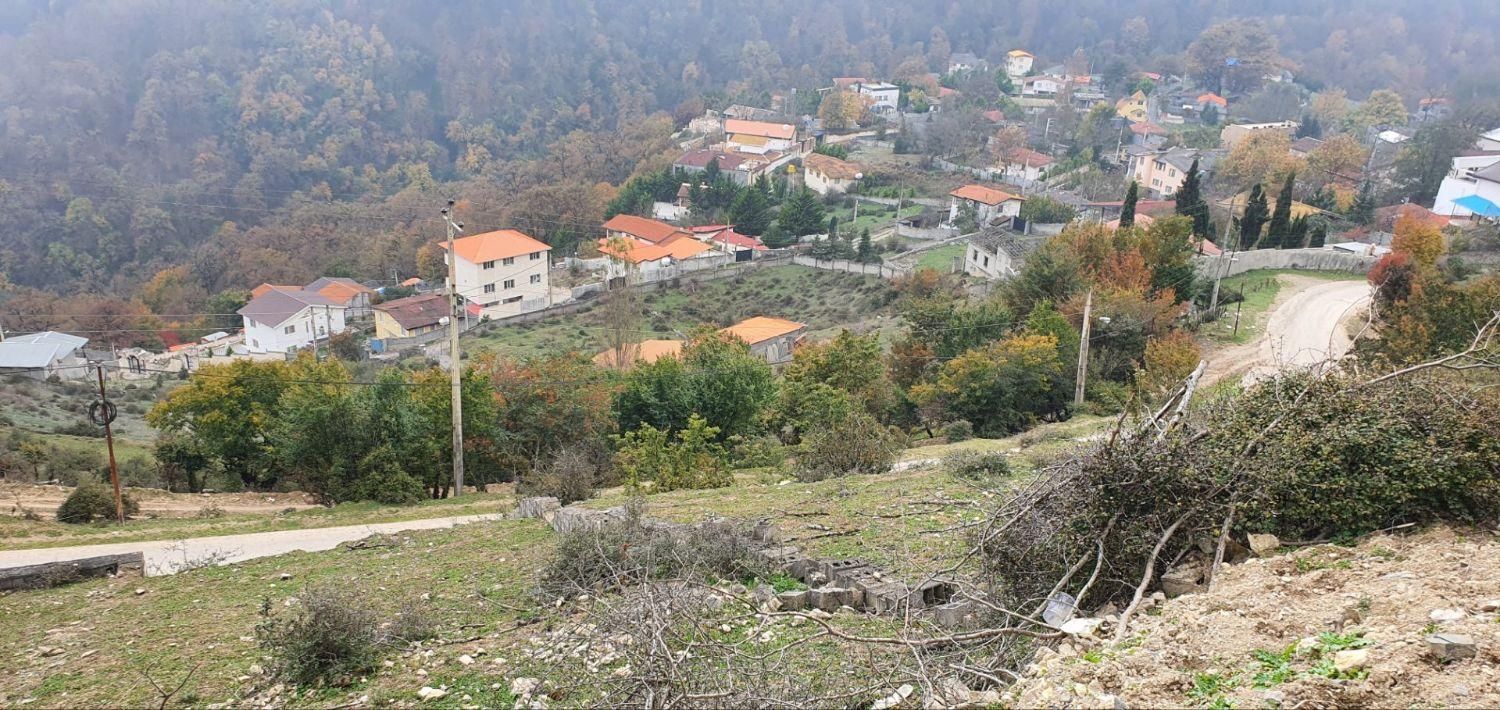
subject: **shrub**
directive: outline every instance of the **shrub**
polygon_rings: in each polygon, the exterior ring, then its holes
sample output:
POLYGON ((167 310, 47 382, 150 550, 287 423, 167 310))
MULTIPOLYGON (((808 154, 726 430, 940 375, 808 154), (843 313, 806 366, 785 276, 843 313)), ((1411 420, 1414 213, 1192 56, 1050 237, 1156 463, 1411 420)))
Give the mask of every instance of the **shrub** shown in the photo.
POLYGON ((260 646, 269 656, 268 672, 274 677, 296 685, 345 685, 377 665, 385 635, 380 628, 378 615, 361 599, 333 585, 307 587, 303 590, 293 611, 280 615, 272 615, 273 606, 269 598, 263 601, 255 633, 260 646))
POLYGON ((897 454, 905 448, 906 440, 898 431, 881 423, 865 412, 855 411, 831 426, 811 433, 805 439, 798 456, 799 478, 805 481, 813 481, 854 473, 880 473, 889 470, 896 459, 897 454))
MULTIPOLYGON (((98 520, 111 520, 115 518, 116 511, 112 489, 102 484, 94 482, 87 482, 78 485, 59 507, 56 513, 57 520, 64 523, 83 524, 98 520)), ((122 501, 126 516, 138 514, 140 505, 130 496, 122 493, 122 501)))
POLYGON ((576 446, 558 450, 542 467, 517 480, 517 493, 530 496, 549 496, 557 498, 562 505, 593 498, 600 471, 604 465, 598 453, 585 447, 576 446))
POLYGON ((984 481, 1008 477, 1011 472, 1006 454, 996 452, 981 453, 976 452, 966 452, 945 457, 942 462, 943 469, 955 477, 969 480, 984 481))
POLYGON ((388 445, 382 445, 374 450, 361 461, 359 467, 362 474, 354 485, 350 500, 370 500, 389 505, 405 505, 414 504, 424 499, 424 492, 420 483, 402 468, 393 450, 388 445))
POLYGON ((949 443, 961 442, 973 438, 973 427, 971 423, 966 420, 956 420, 947 423, 943 426, 942 433, 949 443))
POLYGON ((648 424, 642 424, 640 428, 617 438, 622 446, 617 454, 617 462, 624 475, 627 485, 636 487, 651 481, 653 493, 682 489, 701 489, 730 486, 733 479, 728 464, 728 455, 722 446, 713 441, 720 430, 709 426, 703 418, 693 413, 686 428, 678 431, 675 437, 648 424))
POLYGON ((675 534, 669 530, 643 524, 639 501, 627 505, 625 520, 597 528, 572 531, 560 536, 556 550, 541 573, 541 591, 554 596, 566 596, 586 591, 622 588, 634 584, 656 580, 678 580, 709 581, 721 579, 767 578, 772 570, 757 553, 760 547, 745 524, 730 522, 703 523, 689 534, 675 534))
POLYGON ((1002 529, 983 541, 995 588, 1012 602, 1045 597, 1074 559, 1095 554, 1102 530, 1111 529, 1102 542, 1109 574, 1101 576, 1088 605, 1127 599, 1166 529, 1176 531, 1162 543, 1154 574, 1161 575, 1171 560, 1190 554, 1196 540, 1216 538, 1227 516, 1236 535, 1265 531, 1286 539, 1341 539, 1405 522, 1493 520, 1500 512, 1500 484, 1494 476, 1494 461, 1500 460, 1500 396, 1452 376, 1416 375, 1375 384, 1362 384, 1349 375, 1313 376, 1302 372, 1262 382, 1238 397, 1195 408, 1183 423, 1160 437, 1153 428, 1119 438, 1051 467, 1004 509, 1019 511, 1002 529))
POLYGON ((729 439, 731 460, 736 468, 766 468, 780 466, 787 459, 787 449, 777 438, 769 436, 750 438, 736 436, 729 439))

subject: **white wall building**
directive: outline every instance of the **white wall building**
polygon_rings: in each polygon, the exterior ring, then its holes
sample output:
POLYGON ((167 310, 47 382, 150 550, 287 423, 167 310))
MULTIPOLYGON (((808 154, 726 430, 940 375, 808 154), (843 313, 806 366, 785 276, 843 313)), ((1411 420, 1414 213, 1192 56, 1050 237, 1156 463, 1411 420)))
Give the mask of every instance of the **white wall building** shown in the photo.
MULTIPOLYGON (((451 251, 457 251, 456 285, 459 296, 468 303, 479 306, 483 318, 499 318, 546 308, 551 305, 549 245, 516 230, 499 230, 457 239, 451 251)), ((441 246, 447 249, 448 243, 442 241, 441 246)))
POLYGON ((318 293, 294 287, 276 286, 262 286, 254 298, 237 312, 242 317, 244 328, 244 344, 251 353, 283 353, 310 346, 346 329, 346 307, 318 293))
POLYGON ((862 83, 855 85, 858 93, 870 97, 872 102, 871 109, 877 112, 895 111, 899 108, 900 88, 893 84, 882 82, 876 83, 862 83))
POLYGON ((981 228, 998 219, 1004 219, 1017 216, 1024 199, 1001 190, 973 184, 963 186, 951 192, 950 212, 947 224, 951 226, 956 225, 967 205, 974 208, 976 219, 981 228))
POLYGON ((1035 57, 1030 53, 1019 49, 1007 52, 1006 69, 1008 76, 1015 80, 1025 76, 1031 72, 1035 57))
POLYGON ((1496 215, 1490 206, 1500 206, 1500 152, 1491 155, 1455 157, 1449 174, 1443 180, 1434 202, 1433 213, 1454 218, 1469 218, 1476 214, 1475 206, 1480 216, 1494 219, 1496 215))
POLYGON ((1020 264, 1020 253, 1018 243, 1004 232, 982 232, 970 238, 966 249, 963 267, 964 272, 969 275, 992 280, 1007 278, 1017 274, 1020 264))
POLYGON ((46 380, 54 376, 60 379, 80 379, 90 376, 91 370, 84 365, 83 348, 89 342, 86 338, 50 331, 11 336, 0 341, 0 374, 18 374, 39 380, 46 380))

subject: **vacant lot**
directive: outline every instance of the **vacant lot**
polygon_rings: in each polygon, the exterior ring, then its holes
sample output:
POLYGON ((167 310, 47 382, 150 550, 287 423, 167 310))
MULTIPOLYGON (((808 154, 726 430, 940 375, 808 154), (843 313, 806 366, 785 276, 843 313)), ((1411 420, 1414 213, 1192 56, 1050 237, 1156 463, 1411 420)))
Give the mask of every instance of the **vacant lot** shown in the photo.
MULTIPOLYGON (((889 288, 876 277, 819 270, 800 266, 779 266, 751 270, 731 278, 648 292, 641 296, 644 314, 634 327, 640 339, 679 339, 699 324, 722 327, 757 314, 807 322, 814 337, 836 333, 839 328, 870 329, 889 320, 889 288)), ((469 351, 497 351, 514 358, 577 351, 589 354, 605 349, 607 331, 603 314, 597 309, 534 323, 502 326, 464 342, 469 351)))

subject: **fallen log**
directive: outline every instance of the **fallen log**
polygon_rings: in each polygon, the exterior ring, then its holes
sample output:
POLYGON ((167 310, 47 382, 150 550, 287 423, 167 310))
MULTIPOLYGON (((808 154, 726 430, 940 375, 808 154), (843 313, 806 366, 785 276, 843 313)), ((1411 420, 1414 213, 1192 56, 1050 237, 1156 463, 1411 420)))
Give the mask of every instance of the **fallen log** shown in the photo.
POLYGON ((0 568, 0 591, 49 588, 87 578, 100 577, 118 574, 123 570, 133 570, 140 571, 144 569, 144 555, 140 552, 106 555, 17 567, 0 568))

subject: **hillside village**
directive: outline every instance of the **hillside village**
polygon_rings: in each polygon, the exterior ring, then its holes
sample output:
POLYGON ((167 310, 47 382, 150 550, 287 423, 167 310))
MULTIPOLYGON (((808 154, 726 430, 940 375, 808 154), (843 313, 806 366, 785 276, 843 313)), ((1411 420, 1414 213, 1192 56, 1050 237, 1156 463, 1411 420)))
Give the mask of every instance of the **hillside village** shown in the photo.
MULTIPOLYGON (((0 645, 13 672, 0 683, 0 706, 417 707, 1334 707, 1402 703, 1480 708, 1500 698, 1495 536, 1500 453, 1500 110, 1467 97, 1376 88, 1357 100, 1292 62, 1249 49, 1268 29, 1215 24, 1182 53, 1124 64, 1026 46, 952 43, 902 61, 738 92, 714 91, 599 138, 577 128, 529 159, 584 174, 618 162, 612 177, 511 189, 530 178, 477 169, 450 183, 407 165, 379 179, 403 184, 356 217, 309 211, 278 225, 245 227, 259 246, 243 247, 228 215, 213 231, 224 252, 160 269, 132 291, 101 291, 76 312, 19 269, 0 270, 0 492, 12 499, 0 526, 0 645)), ((465 115, 445 132, 475 166, 504 143, 465 115)), ((327 182, 298 196, 318 211, 339 203, 327 182)))

